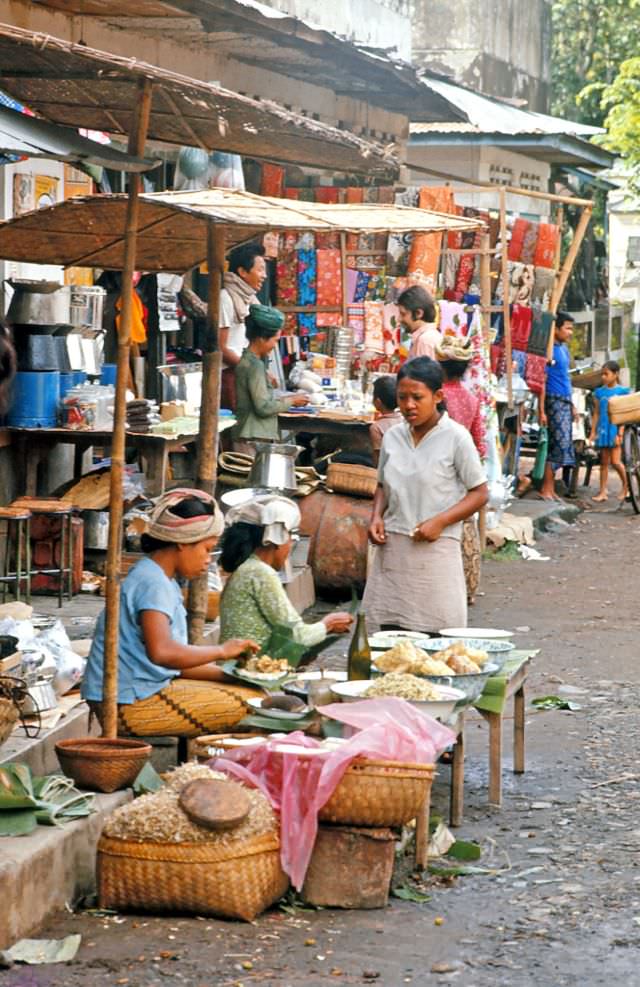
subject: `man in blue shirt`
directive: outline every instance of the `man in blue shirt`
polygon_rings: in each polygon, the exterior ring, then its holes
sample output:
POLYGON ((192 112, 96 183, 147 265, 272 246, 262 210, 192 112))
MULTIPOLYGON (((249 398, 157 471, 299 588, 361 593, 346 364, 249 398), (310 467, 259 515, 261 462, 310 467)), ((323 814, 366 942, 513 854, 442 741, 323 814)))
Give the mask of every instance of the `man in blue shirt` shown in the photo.
POLYGON ((558 468, 575 465, 575 453, 572 435, 572 421, 575 413, 572 402, 572 386, 569 372, 570 364, 570 355, 567 345, 572 336, 574 320, 568 313, 558 312, 555 317, 553 355, 551 362, 547 365, 545 385, 539 399, 539 418, 541 426, 547 425, 549 438, 547 459, 542 487, 540 493, 543 499, 549 500, 560 499, 555 492, 555 473, 558 468))

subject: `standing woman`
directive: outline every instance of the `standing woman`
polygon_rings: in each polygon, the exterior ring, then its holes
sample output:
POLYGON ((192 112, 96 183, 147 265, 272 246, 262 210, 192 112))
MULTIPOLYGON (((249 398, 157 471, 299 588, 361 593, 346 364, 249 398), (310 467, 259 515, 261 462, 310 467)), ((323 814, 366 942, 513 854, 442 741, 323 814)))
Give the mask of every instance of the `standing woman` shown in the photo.
POLYGON ((443 374, 437 362, 424 356, 406 362, 398 374, 397 402, 405 422, 388 430, 383 440, 369 538, 377 548, 365 589, 363 608, 375 626, 434 632, 446 626, 465 626, 467 621, 467 601, 460 545, 462 522, 480 509, 487 501, 486 477, 476 449, 467 430, 443 412, 443 374))
POLYGON ((306 395, 290 395, 279 398, 275 396, 273 385, 269 376, 267 364, 269 355, 277 345, 284 322, 284 315, 275 308, 261 305, 251 305, 246 321, 246 332, 249 343, 236 367, 235 375, 237 398, 237 423, 235 431, 235 442, 241 448, 250 440, 266 441, 277 441, 279 437, 278 414, 293 406, 302 406, 308 403, 306 395))

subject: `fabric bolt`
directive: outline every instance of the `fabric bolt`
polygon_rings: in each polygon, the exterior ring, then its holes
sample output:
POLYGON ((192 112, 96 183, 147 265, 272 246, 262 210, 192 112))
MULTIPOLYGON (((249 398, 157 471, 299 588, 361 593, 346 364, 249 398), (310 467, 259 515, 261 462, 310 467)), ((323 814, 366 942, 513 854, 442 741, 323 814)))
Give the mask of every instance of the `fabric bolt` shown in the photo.
POLYGON ((546 367, 546 357, 529 352, 527 356, 527 362, 525 378, 527 385, 532 392, 539 395, 542 391, 545 385, 546 367))
MULTIPOLYGON (((469 490, 486 482, 486 476, 472 439, 468 431, 444 413, 437 424, 415 445, 408 425, 404 423, 388 430, 383 441, 378 470, 378 481, 383 487, 386 504, 384 518, 386 531, 410 536, 416 526, 457 504, 469 490)), ((461 522, 448 526, 442 536, 459 540, 461 535, 461 522)))
POLYGON ((340 202, 340 194, 341 190, 332 186, 317 186, 315 189, 315 201, 319 203, 331 204, 340 202))
POLYGON ((475 256, 472 254, 465 254, 460 257, 460 261, 456 278, 455 289, 457 301, 458 301, 469 288, 474 274, 475 266, 475 256))
POLYGON ((531 332, 533 313, 532 309, 526 306, 518 304, 514 304, 511 308, 510 322, 511 328, 511 336, 512 348, 525 351, 527 348, 528 340, 531 332))
POLYGON ((298 200, 300 196, 299 193, 300 190, 296 188, 284 188, 284 198, 291 200, 298 200))
POLYGON ((537 302, 544 308, 548 308, 555 281, 555 274, 554 270, 538 266, 534 268, 534 283, 531 296, 534 303, 537 302))
POLYGON ((539 227, 538 240, 533 260, 536 267, 548 268, 554 268, 559 235, 559 228, 556 224, 541 223, 539 227))
POLYGON ((467 327, 467 315, 465 307, 462 303, 443 300, 438 303, 439 318, 438 327, 440 331, 443 335, 449 332, 458 336, 462 336, 466 335, 467 327))
POLYGON ((340 234, 337 232, 328 232, 324 233, 316 233, 316 249, 333 250, 340 250, 340 234))
POLYGON ((562 466, 570 466, 575 464, 575 450, 572 435, 572 423, 573 415, 571 399, 552 394, 545 394, 545 409, 549 439, 547 459, 554 470, 562 466))
POLYGON ((276 267, 277 285, 276 296, 277 304, 282 305, 296 305, 297 301, 297 255, 295 250, 286 250, 281 253, 278 259, 276 267))
POLYGON ((260 194, 264 196, 276 197, 283 198, 285 174, 285 169, 277 165, 266 162, 262 164, 261 188, 260 194))
POLYGON ((465 384, 471 392, 479 399, 482 430, 485 443, 488 447, 488 431, 491 417, 495 415, 495 403, 489 370, 489 343, 484 334, 482 322, 482 315, 480 307, 476 306, 473 311, 467 338, 471 342, 472 356, 465 377, 465 384))
POLYGON ((342 305, 342 276, 341 255, 339 249, 317 249, 317 306, 325 306, 342 305))
POLYGON ((315 249, 300 249, 297 255, 297 305, 315 305, 317 301, 317 272, 316 253, 315 249))
MULTIPOLYGON (((141 611, 152 610, 165 614, 169 620, 172 638, 183 645, 188 643, 186 614, 180 589, 176 581, 168 577, 160 566, 149 557, 145 557, 134 565, 122 583, 120 593, 118 668, 118 704, 128 704, 149 697, 169 684, 180 672, 156 664, 149 658, 139 619, 141 611)), ((105 610, 98 620, 81 688, 82 699, 100 702, 103 697, 103 674, 105 643, 105 610)))
POLYGON ((365 338, 365 328, 364 305, 355 305, 349 307, 347 311, 347 326, 353 330, 353 340, 355 345, 360 345, 364 344, 365 338))
POLYGON ((538 223, 531 222, 525 232, 523 240, 521 255, 521 259, 524 264, 529 265, 533 264, 534 260, 538 237, 538 223))
POLYGON ((275 440, 279 439, 278 414, 288 409, 291 400, 276 397, 269 377, 267 363, 254 354, 250 349, 246 349, 236 367, 237 410, 236 415, 237 421, 234 431, 234 438, 241 440, 263 439, 268 440, 275 440))
POLYGON ((364 301, 364 336, 365 348, 374 352, 385 353, 384 328, 384 308, 383 303, 376 301, 364 301))
MULTIPOLYGON (((413 274, 419 274, 425 286, 434 290, 440 261, 440 254, 442 243, 442 233, 414 234, 408 264, 408 273, 413 274)), ((425 187, 420 189, 419 198, 419 207, 445 213, 450 213, 454 210, 453 191, 448 185, 441 187, 425 187)))
POLYGON ((553 314, 534 307, 533 314, 532 326, 528 341, 527 348, 528 353, 546 358, 548 342, 553 326, 553 314))
POLYGON ((532 264, 516 263, 511 266, 509 270, 509 282, 510 286, 509 299, 511 303, 517 303, 523 305, 530 305, 532 301, 532 295, 535 279, 535 270, 532 264))
POLYGON ((343 322, 341 313, 335 313, 319 312, 316 317, 316 324, 318 328, 334 326, 341 326, 343 322))
POLYGON ((356 303, 364 301, 366 299, 368 290, 370 277, 368 273, 361 271, 357 273, 354 297, 353 301, 356 303))
POLYGON ((398 307, 392 303, 386 303, 383 308, 383 328, 384 350, 385 354, 389 356, 393 354, 400 344, 400 323, 398 311, 398 307))
POLYGON ((486 458, 486 440, 479 399, 469 390, 461 380, 453 380, 444 382, 443 389, 447 407, 447 412, 450 418, 467 429, 481 458, 486 458))
POLYGON ((356 300, 356 296, 359 273, 351 268, 347 268, 346 273, 346 289, 347 303, 351 304, 356 300))
POLYGON ((615 447, 619 426, 610 422, 608 408, 610 398, 630 394, 631 389, 620 385, 616 385, 612 387, 601 386, 594 390, 594 397, 598 404, 598 423, 595 444, 596 448, 611 448, 615 447))
POLYGON ((411 630, 432 633, 445 626, 467 626, 467 598, 460 542, 456 539, 444 536, 433 542, 415 542, 407 535, 388 531, 385 545, 374 548, 361 608, 366 612, 368 629, 373 630, 388 624, 411 630))
POLYGON ((220 603, 220 639, 221 643, 233 638, 252 638, 263 648, 267 643, 276 625, 291 626, 293 638, 297 643, 311 647, 324 641, 328 631, 323 621, 305 624, 288 597, 277 572, 270 566, 255 556, 251 556, 228 578, 222 593, 220 603))
POLYGON ((306 336, 314 335, 317 328, 317 318, 316 314, 310 313, 300 313, 298 316, 298 326, 300 334, 306 336))

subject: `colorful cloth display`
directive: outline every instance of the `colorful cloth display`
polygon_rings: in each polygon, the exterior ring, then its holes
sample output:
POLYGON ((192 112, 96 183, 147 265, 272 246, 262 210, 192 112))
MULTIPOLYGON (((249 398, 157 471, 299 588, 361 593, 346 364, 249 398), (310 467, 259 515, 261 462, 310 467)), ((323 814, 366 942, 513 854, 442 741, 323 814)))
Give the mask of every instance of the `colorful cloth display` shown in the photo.
POLYGON ((384 327, 384 303, 376 301, 364 301, 364 342, 366 350, 384 354, 385 352, 384 327))
POLYGON ((315 190, 315 202, 322 203, 328 204, 340 202, 340 194, 341 190, 335 187, 329 186, 318 186, 315 190))
POLYGON ((559 229, 557 225, 553 224, 541 223, 539 227, 537 244, 533 261, 536 267, 550 268, 554 268, 559 234, 559 229))
POLYGON ((528 353, 540 356, 546 359, 549 338, 552 330, 553 318, 553 314, 548 312, 543 312, 537 308, 533 310, 532 326, 527 344, 527 349, 528 353))
POLYGON ((512 349, 517 350, 526 351, 532 327, 533 312, 531 308, 518 304, 514 304, 511 309, 511 319, 510 317, 512 349))
POLYGON ((530 353, 527 355, 527 362, 525 376, 525 380, 530 390, 536 394, 540 394, 544 386, 546 373, 546 357, 530 353))
POLYGON ((532 302, 538 302, 543 309, 548 309, 555 281, 555 272, 553 269, 541 267, 534 267, 534 284, 532 292, 532 302))
POLYGON ((277 165, 269 163, 263 163, 261 181, 260 194, 264 196, 277 197, 283 197, 284 189, 285 169, 277 165))
MULTIPOLYGON (((434 291, 440 258, 440 253, 442 242, 442 233, 430 233, 428 234, 417 234, 413 238, 408 265, 408 272, 412 275, 419 275, 422 284, 427 288, 434 291)), ((448 186, 441 187, 426 187, 421 189, 419 195, 419 207, 445 213, 454 212, 453 190, 448 186)))
POLYGON ((463 303, 444 300, 437 303, 437 309, 439 317, 437 320, 437 327, 442 334, 449 333, 453 333, 457 336, 466 336, 467 332, 467 314, 463 303))
POLYGON ((316 304, 317 298, 316 281, 317 283, 317 266, 316 253, 315 249, 302 249, 298 251, 297 260, 297 305, 312 305, 316 304))

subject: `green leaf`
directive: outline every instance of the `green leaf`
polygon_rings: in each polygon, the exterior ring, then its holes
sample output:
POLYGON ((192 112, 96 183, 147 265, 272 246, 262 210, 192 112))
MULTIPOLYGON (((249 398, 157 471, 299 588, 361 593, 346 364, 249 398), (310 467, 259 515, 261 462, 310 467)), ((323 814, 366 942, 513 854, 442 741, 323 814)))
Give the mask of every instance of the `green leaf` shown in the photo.
POLYGON ((0 812, 0 836, 5 836, 10 837, 30 835, 37 827, 37 820, 35 811, 31 809, 14 809, 0 812))
POLYGON ((538 697, 532 700, 532 705, 541 710, 551 710, 555 709, 573 711, 577 711, 581 709, 581 705, 574 702, 555 695, 547 695, 549 696, 538 697))
POLYGON ((429 901, 431 896, 417 890, 407 885, 403 885, 392 889, 392 895, 397 898, 410 901, 421 904, 429 901))
POLYGON ((481 848, 477 843, 465 841, 457 841, 448 849, 447 856, 456 859, 466 861, 472 861, 480 859, 481 855, 481 848))
POLYGON ((137 776, 133 783, 133 789, 136 796, 157 791, 163 787, 163 781, 150 762, 147 762, 137 776))

